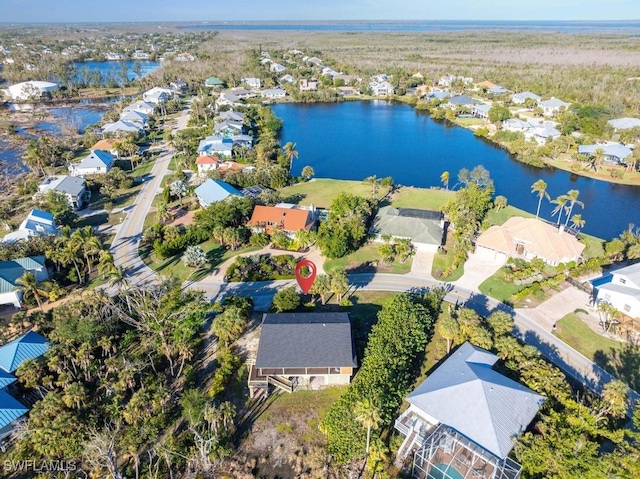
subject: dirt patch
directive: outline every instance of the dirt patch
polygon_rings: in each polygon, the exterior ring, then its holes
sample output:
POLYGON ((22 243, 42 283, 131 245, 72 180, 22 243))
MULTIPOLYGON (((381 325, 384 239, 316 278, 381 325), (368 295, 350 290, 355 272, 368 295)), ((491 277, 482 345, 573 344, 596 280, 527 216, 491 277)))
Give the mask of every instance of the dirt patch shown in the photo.
POLYGON ((183 209, 179 208, 171 211, 171 213, 174 219, 169 225, 174 227, 183 226, 185 227, 193 224, 195 212, 197 211, 193 210, 187 211, 183 209))

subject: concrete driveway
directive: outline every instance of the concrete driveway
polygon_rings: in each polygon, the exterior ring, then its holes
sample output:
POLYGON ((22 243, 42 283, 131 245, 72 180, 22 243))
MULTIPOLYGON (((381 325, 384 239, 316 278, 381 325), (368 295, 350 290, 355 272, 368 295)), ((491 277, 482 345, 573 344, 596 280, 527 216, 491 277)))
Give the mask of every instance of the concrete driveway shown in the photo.
POLYGON ((485 280, 496 272, 504 265, 505 261, 502 259, 497 259, 476 253, 472 253, 464 266, 464 275, 458 280, 452 283, 456 285, 456 286, 470 290, 477 290, 479 285, 485 280))
POLYGON ((413 276, 423 278, 429 279, 433 279, 431 272, 432 270, 433 261, 435 254, 434 252, 421 251, 417 251, 414 257, 410 274, 413 276))

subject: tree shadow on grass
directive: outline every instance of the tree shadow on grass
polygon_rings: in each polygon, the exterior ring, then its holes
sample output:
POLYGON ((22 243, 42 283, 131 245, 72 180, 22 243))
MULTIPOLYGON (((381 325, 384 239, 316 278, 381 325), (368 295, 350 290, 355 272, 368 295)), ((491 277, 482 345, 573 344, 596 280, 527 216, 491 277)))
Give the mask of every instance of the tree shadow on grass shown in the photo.
POLYGON ((211 250, 207 253, 207 261, 206 265, 193 273, 192 273, 188 279, 191 281, 199 281, 203 279, 212 274, 218 270, 218 266, 224 261, 224 255, 226 251, 224 247, 220 246, 211 250))
POLYGON ((306 198, 307 195, 302 193, 298 193, 285 197, 282 198, 282 202, 284 203, 299 204, 302 200, 306 198))
POLYGON ((594 355, 594 362, 618 378, 637 392, 640 388, 640 345, 639 343, 628 340, 621 349, 612 349, 608 352, 601 350, 596 351, 594 355))

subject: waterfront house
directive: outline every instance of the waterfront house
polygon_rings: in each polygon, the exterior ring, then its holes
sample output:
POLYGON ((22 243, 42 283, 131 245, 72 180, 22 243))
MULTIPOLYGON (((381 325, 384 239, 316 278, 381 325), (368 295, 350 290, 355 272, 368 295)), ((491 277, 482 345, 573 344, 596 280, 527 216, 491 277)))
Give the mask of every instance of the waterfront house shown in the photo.
POLYGON ((502 129, 505 130, 515 132, 524 133, 536 127, 532 123, 516 118, 510 118, 503 121, 502 125, 502 129))
POLYGON ((537 125, 532 125, 532 127, 525 132, 525 140, 534 139, 539 145, 543 145, 549 141, 550 141, 562 135, 555 127, 554 123, 550 122, 543 122, 537 125))
POLYGON ((351 86, 344 86, 342 87, 338 87, 337 90, 337 94, 341 96, 346 96, 357 95, 361 94, 361 92, 353 87, 351 86))
POLYGON ((587 156, 595 156, 601 153, 604 161, 613 164, 625 164, 626 159, 632 154, 632 150, 623 144, 611 142, 607 142, 602 144, 580 145, 578 148, 578 153, 587 156))
POLYGON ((613 119, 608 121, 608 124, 616 130, 622 130, 634 128, 640 128, 640 119, 636 118, 625 117, 623 118, 613 119))
POLYGON ((231 185, 223 181, 211 179, 210 178, 193 191, 198 199, 201 206, 206 207, 214 203, 225 200, 231 196, 241 197, 243 195, 231 185))
POLYGON ((122 112, 125 113, 131 111, 135 111, 140 112, 146 115, 152 115, 155 110, 155 105, 151 103, 140 100, 125 107, 122 112))
POLYGON ((286 97, 286 91, 280 88, 273 88, 271 89, 263 90, 260 95, 264 98, 272 100, 275 99, 281 99, 286 97))
POLYGON ((241 82, 245 84, 250 88, 254 90, 259 90, 261 87, 261 80, 260 78, 250 77, 246 77, 248 78, 243 78, 242 77, 241 82))
POLYGON ((196 160, 196 164, 199 177, 206 177, 208 171, 215 170, 217 169, 220 162, 219 156, 214 155, 200 155, 196 160))
POLYGON ((278 63, 274 62, 273 61, 270 65, 269 70, 272 72, 277 73, 281 73, 285 71, 286 71, 286 67, 278 63))
POLYGON ((487 104, 481 103, 483 104, 474 104, 471 108, 471 114, 476 117, 479 118, 487 120, 489 116, 489 111, 492 107, 492 105, 491 104, 487 104))
POLYGON ((238 112, 231 110, 226 110, 228 111, 223 111, 219 113, 218 118, 221 121, 227 120, 231 120, 237 122, 243 122, 245 117, 244 113, 238 112))
POLYGON ((279 83, 283 84, 284 83, 294 84, 296 82, 295 78, 291 75, 289 74, 287 74, 280 78, 279 83))
POLYGON ((284 207, 283 205, 269 206, 256 205, 253 211, 252 216, 247 225, 255 232, 272 234, 279 230, 292 237, 296 231, 303 230, 309 231, 314 227, 315 223, 313 215, 313 210, 301 209, 290 206, 284 207))
POLYGON ((89 155, 83 158, 81 162, 77 164, 73 164, 69 166, 69 171, 71 176, 85 176, 89 174, 106 174, 113 166, 115 162, 115 156, 108 152, 100 150, 92 150, 89 155))
POLYGON ((34 200, 40 195, 48 193, 50 191, 56 191, 65 195, 73 209, 82 209, 91 198, 91 193, 86 187, 86 180, 82 177, 66 176, 62 176, 46 178, 38 187, 39 191, 34 196, 34 200))
POLYGON ((228 138, 234 135, 241 134, 244 132, 244 125, 241 121, 229 120, 224 120, 214 125, 214 134, 221 136, 224 138, 228 138))
POLYGON ((384 81, 378 82, 374 81, 370 83, 370 87, 374 96, 382 96, 393 95, 395 91, 394 87, 388 81, 384 81))
POLYGON ((198 151, 198 155, 216 155, 220 156, 231 157, 233 153, 233 141, 229 138, 225 138, 215 135, 207 137, 199 142, 198 151))
POLYGON ((122 120, 117 121, 112 123, 107 123, 102 126, 101 130, 103 134, 113 135, 116 137, 121 137, 131 133, 138 135, 144 133, 144 127, 140 123, 136 123, 122 120))
POLYGON ((237 146, 241 147, 250 148, 253 146, 253 136, 246 134, 236 134, 229 137, 232 142, 233 146, 237 146))
POLYGON ((535 417, 544 401, 544 397, 493 369, 498 357, 490 352, 465 342, 431 373, 406 399, 410 406, 395 420, 395 428, 405 438, 398 451, 398 458, 401 463, 414 450, 412 474, 414 478, 422 479, 463 478, 487 478, 518 479, 522 467, 508 456, 514 446, 514 439, 524 432, 535 417))
MULTIPOLYGON (((34 274, 38 282, 46 281, 49 277, 45 262, 45 255, 38 256, 26 257, 0 262, 0 305, 13 304, 17 309, 21 308, 22 292, 18 289, 20 285, 16 281, 28 271, 34 274)), ((1 363, 3 357, 0 353, 0 368, 6 365, 1 363)), ((5 368, 6 372, 13 372, 15 369, 10 370, 5 368)))
POLYGON ((562 111, 566 110, 570 105, 570 103, 567 103, 552 96, 549 100, 538 101, 538 106, 542 109, 545 116, 551 116, 562 111))
POLYGON ((616 270, 611 271, 603 276, 591 281, 593 288, 593 299, 595 304, 602 302, 609 303, 619 311, 632 318, 636 319, 640 319, 640 263, 636 263, 616 270))
POLYGON ((16 231, 6 234, 2 239, 1 237, 0 242, 10 243, 36 236, 58 235, 59 231, 55 223, 54 217, 51 213, 37 209, 32 209, 16 231))
POLYGON ((527 260, 539 258, 551 266, 580 260, 585 245, 579 242, 575 236, 564 230, 564 226, 551 225, 539 219, 518 217, 511 217, 502 226, 492 226, 481 234, 476 241, 476 255, 490 259, 500 259, 505 261, 510 257, 521 258, 527 260))
POLYGON ((299 87, 301 92, 310 91, 317 91, 318 89, 318 81, 313 79, 312 80, 306 79, 301 79, 299 85, 299 87))
POLYGON ((443 243, 445 236, 445 225, 442 212, 436 211, 424 210, 409 208, 397 208, 390 206, 386 206, 379 209, 370 228, 370 233, 376 236, 376 241, 381 241, 382 236, 389 235, 394 238, 409 239, 417 250, 435 252, 443 243))
POLYGON ((173 93, 174 93, 171 89, 162 87, 155 87, 143 93, 143 101, 156 105, 166 102, 173 97, 173 93))
POLYGON ((147 126, 148 120, 148 115, 139 111, 134 111, 131 110, 127 111, 123 111, 120 116, 120 120, 133 123, 140 124, 143 128, 147 126))
POLYGON ((439 91, 432 91, 428 93, 428 97, 432 99, 437 99, 443 101, 447 99, 448 98, 453 96, 449 91, 443 90, 442 91, 438 90, 439 91))
POLYGON ((245 104, 244 100, 241 97, 230 91, 228 91, 220 94, 215 102, 216 109, 222 106, 228 106, 233 107, 244 106, 245 104))
POLYGON ((517 93, 511 95, 511 100, 513 104, 520 105, 525 104, 528 100, 532 100, 536 103, 541 102, 541 97, 529 91, 517 93))
POLYGON ((447 102, 447 106, 451 109, 455 109, 459 107, 470 107, 478 102, 466 95, 458 95, 456 96, 452 96, 448 98, 447 102))
POLYGON ((230 93, 236 96, 241 99, 246 99, 251 98, 256 96, 256 93, 250 90, 240 87, 236 87, 228 90, 228 93, 230 93))
POLYGON ((357 364, 350 320, 348 313, 304 313, 264 314, 260 334, 256 359, 248 361, 250 366, 248 382, 251 398, 268 392, 270 386, 289 392, 300 389, 318 389, 333 385, 345 385, 349 383, 357 364))
POLYGON ((220 87, 224 87, 226 86, 225 82, 214 76, 205 79, 204 84, 206 87, 215 88, 220 87))

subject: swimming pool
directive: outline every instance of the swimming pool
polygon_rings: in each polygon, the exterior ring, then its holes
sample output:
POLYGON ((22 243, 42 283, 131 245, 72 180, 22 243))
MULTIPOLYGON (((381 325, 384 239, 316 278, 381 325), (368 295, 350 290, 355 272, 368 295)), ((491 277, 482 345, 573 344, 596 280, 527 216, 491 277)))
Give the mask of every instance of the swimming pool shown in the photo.
POLYGON ((440 463, 433 466, 429 472, 428 477, 430 479, 463 479, 463 476, 452 466, 445 464, 440 463))

